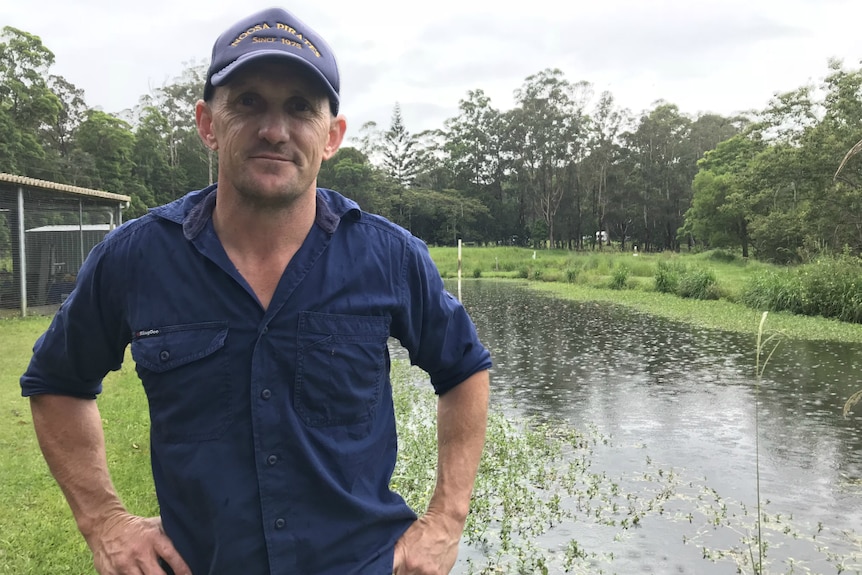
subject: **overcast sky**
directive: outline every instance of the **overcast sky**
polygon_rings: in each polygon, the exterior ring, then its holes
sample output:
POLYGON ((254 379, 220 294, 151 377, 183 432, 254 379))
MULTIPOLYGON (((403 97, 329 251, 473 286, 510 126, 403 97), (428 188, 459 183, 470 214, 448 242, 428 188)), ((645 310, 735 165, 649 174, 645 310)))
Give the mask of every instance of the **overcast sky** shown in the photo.
MULTIPOLYGON (((764 107, 773 94, 818 81, 826 74, 829 57, 842 58, 846 67, 858 67, 862 58, 862 0, 518 0, 439 0, 417 3, 401 0, 332 0, 282 4, 325 37, 338 57, 342 75, 342 109, 349 121, 349 137, 355 137, 361 125, 371 119, 386 128, 395 102, 400 102, 407 128, 413 132, 442 127, 444 120, 457 114, 458 103, 470 89, 482 88, 498 109, 510 109, 514 93, 526 77, 548 67, 559 67, 569 81, 590 81, 596 94, 609 89, 620 105, 638 113, 660 98, 676 104, 686 113, 713 112, 727 114, 764 107)), ((114 113, 133 107, 140 96, 173 79, 191 62, 208 62, 213 41, 224 29, 249 13, 275 5, 272 1, 108 0, 0 0, 0 26, 10 25, 38 35, 57 58, 52 70, 85 91, 87 104, 114 113)))

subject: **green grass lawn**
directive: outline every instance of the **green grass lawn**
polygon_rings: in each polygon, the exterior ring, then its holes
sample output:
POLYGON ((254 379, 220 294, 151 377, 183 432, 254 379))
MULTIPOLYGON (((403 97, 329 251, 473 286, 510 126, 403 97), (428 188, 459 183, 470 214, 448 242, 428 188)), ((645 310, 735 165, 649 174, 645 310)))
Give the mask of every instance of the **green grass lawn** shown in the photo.
MULTIPOLYGON (((50 474, 39 450, 32 423, 28 400, 21 397, 18 379, 26 368, 34 341, 48 326, 48 317, 0 320, 0 403, 3 407, 0 422, 0 528, 0 575, 81 573, 93 573, 89 550, 78 532, 63 496, 50 474)), ((117 489, 130 511, 144 515, 156 514, 157 510, 149 459, 148 414, 144 395, 130 359, 120 371, 109 375, 105 382, 106 393, 98 400, 105 429, 109 463, 117 489)))
MULTIPOLYGON (((613 250, 575 252, 567 250, 537 250, 515 247, 468 247, 462 249, 462 277, 517 278, 554 282, 574 283, 592 287, 606 287, 614 271, 622 267, 627 269, 632 288, 651 290, 654 283, 653 279, 659 262, 680 262, 687 266, 707 269, 714 272, 726 297, 732 300, 738 295, 747 279, 760 270, 779 267, 748 259, 736 258, 732 261, 711 260, 709 253, 695 254, 665 252, 659 253, 623 253, 613 250)), ((457 248, 445 247, 431 247, 430 252, 442 276, 446 278, 457 278, 457 248)))

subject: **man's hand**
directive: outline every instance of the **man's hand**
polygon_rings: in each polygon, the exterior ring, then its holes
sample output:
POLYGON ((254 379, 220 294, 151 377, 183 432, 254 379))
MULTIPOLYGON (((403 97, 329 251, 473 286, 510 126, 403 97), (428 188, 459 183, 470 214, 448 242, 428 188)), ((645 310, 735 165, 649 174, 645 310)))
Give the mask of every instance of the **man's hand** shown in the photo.
POLYGON ((114 516, 107 520, 93 533, 86 539, 93 553, 95 568, 100 575, 162 575, 166 574, 158 562, 160 558, 173 570, 174 575, 191 575, 191 571, 179 554, 163 530, 160 517, 144 518, 125 513, 114 516))
POLYGON ((423 516, 413 523, 396 543, 393 564, 393 575, 448 575, 457 559, 459 543, 469 509, 471 494, 483 448, 488 407, 489 379, 487 370, 474 374, 439 397, 437 422, 438 454, 437 481, 426 512, 423 516))
POLYGON ((463 527, 454 520, 443 515, 430 511, 412 524, 396 543, 394 556, 393 575, 448 575, 457 559, 460 538, 463 527))

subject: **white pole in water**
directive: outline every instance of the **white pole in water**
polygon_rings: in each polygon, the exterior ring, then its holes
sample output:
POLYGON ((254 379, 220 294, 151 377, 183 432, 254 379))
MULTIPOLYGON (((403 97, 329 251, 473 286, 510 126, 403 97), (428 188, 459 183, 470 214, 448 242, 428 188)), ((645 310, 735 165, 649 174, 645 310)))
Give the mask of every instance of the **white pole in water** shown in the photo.
POLYGON ((458 300, 461 301, 462 299, 462 292, 461 288, 462 276, 462 241, 460 238, 458 241, 458 300))

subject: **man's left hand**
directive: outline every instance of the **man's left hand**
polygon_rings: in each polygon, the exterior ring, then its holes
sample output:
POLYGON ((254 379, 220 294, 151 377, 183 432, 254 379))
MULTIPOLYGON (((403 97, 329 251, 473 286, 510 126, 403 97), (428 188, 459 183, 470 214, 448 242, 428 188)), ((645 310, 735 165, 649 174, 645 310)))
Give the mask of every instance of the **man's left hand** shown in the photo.
POLYGON ((455 520, 444 515, 430 511, 413 523, 397 542, 395 546, 393 571, 393 575, 448 575, 457 558, 462 526, 455 520))

